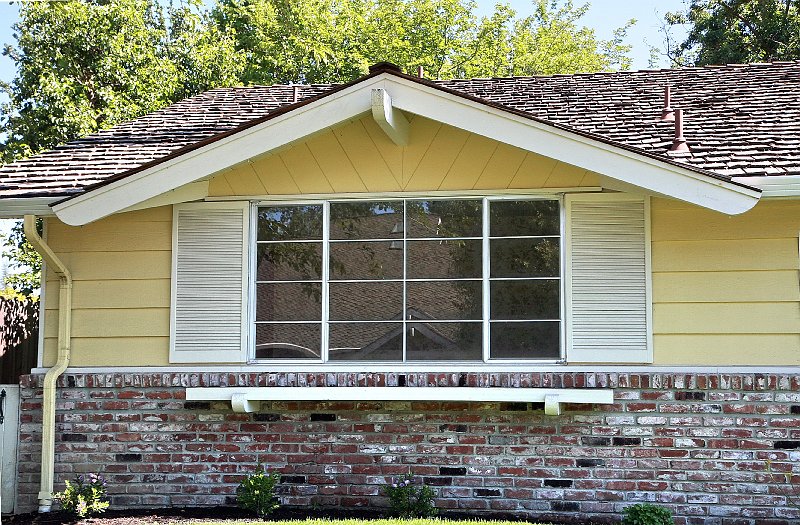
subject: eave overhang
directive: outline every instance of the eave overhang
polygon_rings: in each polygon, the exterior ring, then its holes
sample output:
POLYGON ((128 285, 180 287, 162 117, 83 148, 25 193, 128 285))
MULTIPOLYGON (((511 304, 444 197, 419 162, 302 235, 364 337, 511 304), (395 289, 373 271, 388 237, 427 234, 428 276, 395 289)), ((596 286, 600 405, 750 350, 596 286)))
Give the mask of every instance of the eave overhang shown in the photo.
POLYGON ((376 112, 376 90, 380 90, 382 115, 396 115, 394 141, 402 140, 401 111, 415 114, 498 141, 595 172, 622 185, 635 187, 648 194, 669 197, 728 214, 740 214, 750 209, 759 201, 761 190, 740 183, 591 134, 539 119, 530 115, 443 88, 432 83, 385 69, 312 99, 276 111, 257 122, 118 177, 53 205, 53 212, 64 222, 71 225, 82 225, 123 210, 137 207, 142 203, 193 182, 205 180, 226 168, 293 143, 362 115, 376 112))

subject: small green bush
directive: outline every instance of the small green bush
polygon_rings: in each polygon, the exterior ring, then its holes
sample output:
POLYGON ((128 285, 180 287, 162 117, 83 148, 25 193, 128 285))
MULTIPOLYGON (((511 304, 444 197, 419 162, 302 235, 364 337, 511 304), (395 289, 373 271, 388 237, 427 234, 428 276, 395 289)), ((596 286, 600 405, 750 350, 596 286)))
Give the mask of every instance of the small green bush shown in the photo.
POLYGON ((280 506, 275 495, 275 487, 280 479, 280 474, 274 472, 270 473, 265 472, 260 465, 255 472, 249 475, 242 481, 237 489, 237 501, 240 507, 255 513, 260 518, 264 518, 280 506))
POLYGON ((100 476, 95 474, 89 474, 87 478, 83 476, 78 476, 72 484, 67 479, 65 482, 65 487, 64 491, 53 494, 54 499, 58 502, 63 510, 81 518, 104 512, 108 508, 109 504, 107 497, 106 487, 104 479, 100 476))
POLYGON ((435 516, 438 512, 433 503, 435 495, 432 489, 426 485, 422 484, 415 485, 412 476, 409 475, 400 477, 395 483, 385 487, 384 492, 389 498, 391 511, 392 515, 396 516, 402 519, 417 518, 425 518, 435 516))
POLYGON ((657 505, 645 503, 631 505, 624 509, 624 518, 622 522, 623 525, 675 525, 671 513, 668 509, 657 505))

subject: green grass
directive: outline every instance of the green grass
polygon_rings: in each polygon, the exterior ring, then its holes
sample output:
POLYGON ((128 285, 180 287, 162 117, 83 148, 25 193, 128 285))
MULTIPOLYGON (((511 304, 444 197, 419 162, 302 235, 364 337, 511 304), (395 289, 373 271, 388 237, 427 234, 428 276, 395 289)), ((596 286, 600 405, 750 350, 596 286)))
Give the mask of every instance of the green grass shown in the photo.
POLYGON ((438 518, 419 518, 411 520, 390 519, 362 520, 357 519, 335 520, 316 519, 298 520, 260 521, 256 520, 250 521, 198 521, 192 522, 192 525, 308 525, 520 525, 520 522, 489 520, 446 520, 438 518))

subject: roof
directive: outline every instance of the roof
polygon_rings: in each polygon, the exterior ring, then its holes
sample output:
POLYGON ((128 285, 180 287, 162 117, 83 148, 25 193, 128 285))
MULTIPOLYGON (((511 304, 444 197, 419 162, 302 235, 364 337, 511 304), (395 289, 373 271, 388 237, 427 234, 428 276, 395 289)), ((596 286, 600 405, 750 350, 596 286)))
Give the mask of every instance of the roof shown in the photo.
MULTIPOLYGON (((643 154, 713 172, 718 177, 800 175, 800 61, 776 63, 608 73, 423 82, 592 136, 643 154), (673 123, 660 121, 665 85, 672 86, 672 107, 684 109, 684 131, 691 154, 668 154, 674 131, 673 123)), ((0 168, 0 198, 68 197, 142 169, 281 112, 341 89, 343 85, 277 86, 239 88, 219 88, 185 100, 151 114, 71 142, 35 156, 0 168)))

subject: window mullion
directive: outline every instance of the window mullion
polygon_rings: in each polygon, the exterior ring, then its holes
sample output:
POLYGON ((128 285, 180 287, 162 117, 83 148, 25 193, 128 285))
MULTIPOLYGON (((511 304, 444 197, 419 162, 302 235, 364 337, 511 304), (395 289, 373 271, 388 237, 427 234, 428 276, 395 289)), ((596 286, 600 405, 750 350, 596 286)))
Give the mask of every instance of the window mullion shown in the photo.
POLYGON ((490 359, 490 326, 489 322, 490 314, 490 267, 489 244, 489 235, 490 231, 489 224, 489 203, 488 198, 482 198, 483 207, 482 212, 482 305, 483 329, 482 333, 483 339, 482 347, 483 353, 483 361, 486 362, 490 359))
POLYGON ((322 316, 321 339, 321 353, 322 362, 329 362, 329 289, 330 231, 330 203, 326 201, 323 204, 323 217, 322 264, 322 316))
POLYGON ((403 199, 403 277, 402 300, 402 362, 407 362, 407 313, 407 242, 408 218, 407 201, 403 199))

